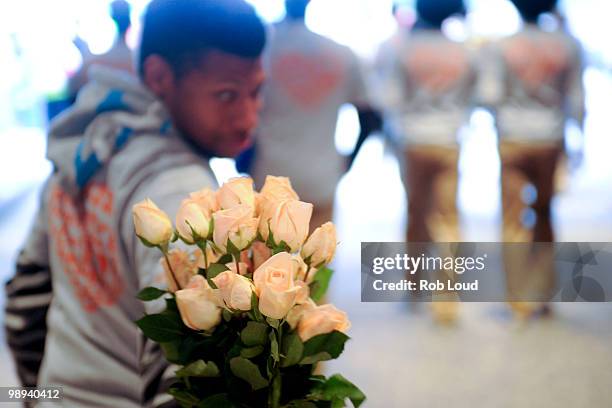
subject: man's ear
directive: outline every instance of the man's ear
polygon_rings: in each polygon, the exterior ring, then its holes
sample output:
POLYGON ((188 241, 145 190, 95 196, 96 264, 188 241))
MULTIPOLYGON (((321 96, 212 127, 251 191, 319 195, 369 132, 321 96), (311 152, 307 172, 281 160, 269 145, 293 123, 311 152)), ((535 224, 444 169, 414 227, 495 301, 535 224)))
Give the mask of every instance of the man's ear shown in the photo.
POLYGON ((175 80, 173 71, 171 67, 163 58, 158 55, 153 54, 146 58, 143 65, 143 80, 146 86, 159 98, 164 101, 170 96, 169 94, 173 89, 175 80))

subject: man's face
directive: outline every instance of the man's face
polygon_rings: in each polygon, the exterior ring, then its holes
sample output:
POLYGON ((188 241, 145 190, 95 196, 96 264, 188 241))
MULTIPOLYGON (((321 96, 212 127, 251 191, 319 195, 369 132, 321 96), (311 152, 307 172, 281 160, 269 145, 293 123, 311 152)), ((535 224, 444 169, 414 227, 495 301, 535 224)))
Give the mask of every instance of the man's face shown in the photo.
POLYGON ((172 116, 176 127, 200 147, 220 157, 234 157, 252 143, 252 134, 258 124, 258 116, 261 106, 260 89, 264 80, 264 75, 260 59, 249 59, 236 56, 219 51, 209 51, 202 60, 198 67, 173 80, 171 85, 164 93, 164 101, 172 116))

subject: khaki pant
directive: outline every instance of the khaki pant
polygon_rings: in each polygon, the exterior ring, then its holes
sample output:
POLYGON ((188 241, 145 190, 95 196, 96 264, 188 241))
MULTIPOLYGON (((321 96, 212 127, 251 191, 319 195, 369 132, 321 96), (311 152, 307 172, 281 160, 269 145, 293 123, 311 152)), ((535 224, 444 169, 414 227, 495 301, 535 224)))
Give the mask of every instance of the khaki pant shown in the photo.
MULTIPOLYGON (((410 242, 460 242, 458 210, 456 204, 458 181, 458 149, 454 147, 419 145, 421 146, 408 146, 405 150, 405 163, 402 177, 408 197, 408 227, 406 233, 406 240, 410 251, 410 242)), ((435 293, 431 305, 434 318, 440 323, 451 323, 456 319, 458 310, 455 293, 435 293)), ((454 279, 454 274, 448 274, 444 271, 440 271, 438 278, 445 279, 454 279)), ((422 274, 418 272, 413 275, 409 275, 408 279, 418 281, 422 274)), ((440 254, 445 257, 452 254, 440 254)))
POLYGON ((410 146, 405 149, 406 164, 403 179, 408 197, 408 226, 406 237, 406 242, 456 242, 460 240, 458 213, 456 203, 458 180, 458 149, 453 147, 435 146, 410 146))
MULTIPOLYGON (((562 152, 562 146, 555 144, 529 144, 506 142, 500 142, 503 223, 503 242, 554 242, 554 236, 551 221, 551 201, 554 191, 554 183, 555 169, 562 152), (526 204, 522 198, 524 188, 530 183, 538 194, 531 204, 526 204)), ((554 248, 534 245, 518 248, 506 245, 504 251, 504 266, 506 275, 508 299, 515 312, 520 315, 529 315, 540 303, 516 302, 524 299, 546 301, 552 294, 555 276, 554 265, 554 248)))

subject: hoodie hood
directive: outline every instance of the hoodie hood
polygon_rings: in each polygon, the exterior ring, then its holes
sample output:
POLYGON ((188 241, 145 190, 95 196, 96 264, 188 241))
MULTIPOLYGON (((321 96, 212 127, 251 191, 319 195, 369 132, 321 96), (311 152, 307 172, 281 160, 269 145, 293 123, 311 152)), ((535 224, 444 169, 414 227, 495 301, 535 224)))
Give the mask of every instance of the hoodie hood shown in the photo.
POLYGON ((143 86, 139 79, 128 73, 103 66, 93 66, 89 72, 90 81, 79 94, 75 105, 63 113, 50 126, 47 157, 53 164, 60 182, 67 191, 78 193, 96 173, 101 168, 106 164, 115 153, 123 148, 128 140, 141 133, 167 134, 172 128, 170 118, 162 103, 149 91, 143 86))

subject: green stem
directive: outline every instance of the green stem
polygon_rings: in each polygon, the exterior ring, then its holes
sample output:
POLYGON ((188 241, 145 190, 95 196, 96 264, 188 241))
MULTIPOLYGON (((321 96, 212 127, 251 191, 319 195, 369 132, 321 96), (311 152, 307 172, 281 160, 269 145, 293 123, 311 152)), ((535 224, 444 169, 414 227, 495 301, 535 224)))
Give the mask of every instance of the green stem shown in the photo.
POLYGON ((276 368, 274 377, 272 381, 272 387, 270 397, 270 408, 280 408, 281 392, 281 383, 282 385, 280 370, 276 368))
POLYGON ((306 271, 304 278, 304 282, 306 283, 308 282, 308 278, 310 270, 311 269, 310 262, 305 262, 306 266, 307 266, 306 271))
POLYGON ((207 241, 205 240, 203 245, 200 246, 201 251, 202 249, 204 259, 205 267, 205 269, 208 269, 209 266, 207 256, 207 241))
POLYGON ((163 254, 169 269, 173 282, 176 286, 177 290, 183 289, 179 286, 178 281, 174 272, 172 266, 170 262, 167 254, 167 250, 165 250, 162 248, 160 248, 163 254))

